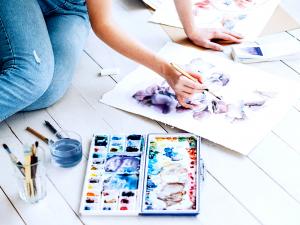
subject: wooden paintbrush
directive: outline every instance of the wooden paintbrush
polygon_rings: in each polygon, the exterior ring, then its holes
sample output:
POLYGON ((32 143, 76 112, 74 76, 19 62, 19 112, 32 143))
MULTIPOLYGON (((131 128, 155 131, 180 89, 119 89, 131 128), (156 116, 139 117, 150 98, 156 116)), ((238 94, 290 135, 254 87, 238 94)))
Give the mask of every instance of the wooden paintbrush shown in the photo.
POLYGON ((31 173, 31 160, 32 150, 31 148, 29 152, 25 152, 25 161, 24 165, 25 171, 25 180, 26 188, 28 195, 29 196, 31 197, 33 195, 34 191, 32 180, 31 173))
POLYGON ((41 134, 37 131, 30 127, 27 127, 26 130, 32 134, 40 139, 47 144, 50 144, 52 140, 50 140, 43 135, 41 134))
POLYGON ((18 168, 19 169, 23 176, 25 176, 24 169, 23 165, 11 151, 7 145, 8 144, 3 144, 3 147, 7 152, 8 153, 11 160, 18 168))
POLYGON ((33 185, 34 193, 35 195, 36 193, 36 182, 35 178, 36 178, 37 167, 38 159, 37 154, 38 142, 35 142, 35 144, 33 144, 31 150, 32 148, 31 161, 31 177, 33 185))
MULTIPOLYGON (((200 81, 195 78, 185 71, 180 67, 176 64, 174 63, 170 63, 171 66, 176 70, 186 77, 195 82, 200 83, 201 83, 200 81)), ((221 100, 221 97, 218 96, 212 92, 208 89, 202 89, 205 91, 209 93, 215 97, 216 98, 220 100, 221 100)))

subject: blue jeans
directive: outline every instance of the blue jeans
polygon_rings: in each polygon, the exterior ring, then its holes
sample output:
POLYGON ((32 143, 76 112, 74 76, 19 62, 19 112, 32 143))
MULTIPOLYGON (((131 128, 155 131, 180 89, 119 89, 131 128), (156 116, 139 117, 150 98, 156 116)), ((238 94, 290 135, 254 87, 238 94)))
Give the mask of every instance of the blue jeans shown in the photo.
POLYGON ((90 28, 85 0, 0 0, 0 122, 19 111, 30 111, 45 108, 51 105, 57 101, 63 96, 70 84, 74 71, 76 65, 79 59, 90 28))

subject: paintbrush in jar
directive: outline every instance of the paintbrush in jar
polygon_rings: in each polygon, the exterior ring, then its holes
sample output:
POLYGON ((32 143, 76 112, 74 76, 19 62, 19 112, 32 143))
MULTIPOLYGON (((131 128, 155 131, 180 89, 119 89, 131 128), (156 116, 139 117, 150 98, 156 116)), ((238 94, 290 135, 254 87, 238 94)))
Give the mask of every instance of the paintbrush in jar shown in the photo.
MULTIPOLYGON (((170 63, 171 66, 176 70, 186 77, 195 82, 203 84, 201 83, 203 82, 201 82, 195 78, 185 71, 180 67, 176 64, 174 63, 170 63)), ((202 89, 205 91, 209 93, 215 97, 216 98, 220 100, 221 100, 221 97, 218 96, 208 89, 206 88, 207 89, 202 89)))
POLYGON ((29 152, 24 152, 25 156, 24 155, 25 160, 24 164, 25 172, 25 185, 28 196, 31 197, 33 195, 34 191, 32 180, 31 173, 31 160, 32 150, 31 147, 29 152))
POLYGON ((32 148, 31 161, 31 177, 33 185, 34 190, 34 194, 36 194, 36 182, 35 177, 36 179, 37 165, 38 161, 37 152, 38 146, 38 142, 36 141, 34 145, 33 143, 31 150, 32 148))
POLYGON ((9 147, 8 148, 7 144, 3 144, 3 147, 7 152, 8 153, 11 160, 18 168, 19 169, 23 176, 25 176, 24 172, 24 168, 23 165, 11 151, 9 147))

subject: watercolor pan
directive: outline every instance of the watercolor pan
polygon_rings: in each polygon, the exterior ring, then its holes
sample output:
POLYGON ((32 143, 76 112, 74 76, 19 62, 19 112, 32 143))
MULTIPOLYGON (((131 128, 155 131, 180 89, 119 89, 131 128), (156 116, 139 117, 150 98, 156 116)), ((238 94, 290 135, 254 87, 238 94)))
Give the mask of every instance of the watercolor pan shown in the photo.
POLYGON ((200 137, 187 133, 182 133, 178 134, 155 134, 143 135, 139 134, 121 135, 94 135, 93 139, 91 143, 89 156, 83 188, 80 210, 80 215, 180 215, 196 215, 199 213, 200 189, 200 182, 203 175, 202 161, 200 158, 200 137))

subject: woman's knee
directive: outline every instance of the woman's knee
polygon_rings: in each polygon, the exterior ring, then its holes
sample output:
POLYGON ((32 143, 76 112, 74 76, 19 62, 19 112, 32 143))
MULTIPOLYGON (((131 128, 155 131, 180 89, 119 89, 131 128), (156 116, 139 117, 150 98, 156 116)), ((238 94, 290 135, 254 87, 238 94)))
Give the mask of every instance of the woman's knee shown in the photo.
POLYGON ((54 62, 52 58, 44 62, 38 61, 37 57, 39 56, 35 53, 36 56, 29 60, 16 61, 14 65, 4 70, 2 74, 4 79, 7 81, 8 88, 12 88, 14 91, 19 92, 19 96, 30 104, 36 100, 45 93, 51 83, 53 77, 54 67, 54 62))

